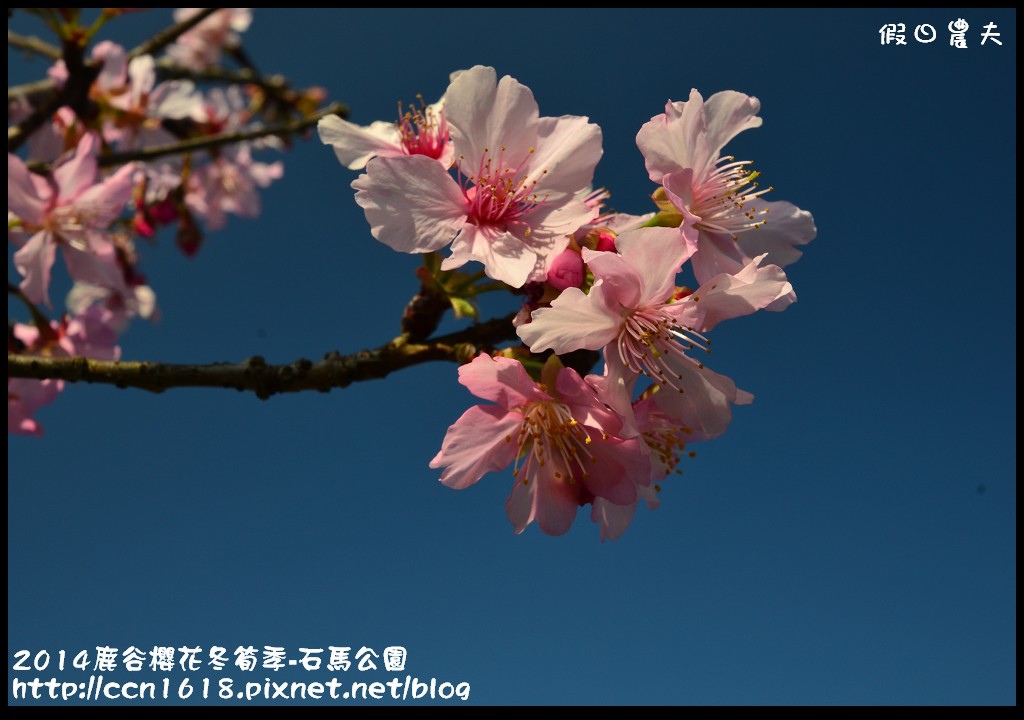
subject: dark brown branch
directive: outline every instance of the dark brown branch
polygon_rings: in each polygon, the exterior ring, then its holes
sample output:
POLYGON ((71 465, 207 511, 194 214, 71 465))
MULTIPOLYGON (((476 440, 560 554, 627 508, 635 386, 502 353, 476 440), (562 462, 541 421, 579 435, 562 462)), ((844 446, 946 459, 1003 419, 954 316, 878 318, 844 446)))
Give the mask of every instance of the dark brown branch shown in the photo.
POLYGON ((204 8, 194 16, 186 20, 168 27, 132 49, 127 55, 128 61, 140 56, 154 54, 173 42, 180 36, 200 23, 221 8, 204 8))
POLYGON ((72 358, 41 357, 8 353, 8 378, 59 379, 69 382, 85 382, 137 388, 157 393, 176 387, 200 387, 223 388, 254 392, 262 400, 276 394, 312 390, 325 392, 361 381, 381 379, 398 370, 431 361, 469 362, 480 351, 516 337, 511 315, 469 327, 465 330, 415 344, 404 335, 381 347, 344 356, 332 351, 317 363, 303 358, 286 365, 269 365, 258 355, 241 362, 204 365, 171 364, 132 361, 110 362, 78 357, 72 358))
POLYGON ((25 51, 33 53, 52 60, 56 60, 62 58, 62 52, 60 48, 34 36, 25 36, 10 30, 8 32, 8 41, 9 45, 25 51))

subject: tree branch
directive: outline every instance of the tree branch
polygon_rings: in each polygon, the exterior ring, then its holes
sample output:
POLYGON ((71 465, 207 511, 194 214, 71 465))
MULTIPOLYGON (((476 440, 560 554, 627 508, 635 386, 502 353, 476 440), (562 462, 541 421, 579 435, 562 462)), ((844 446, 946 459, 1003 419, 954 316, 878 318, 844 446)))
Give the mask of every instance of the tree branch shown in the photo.
MULTIPOLYGON (((97 164, 101 167, 111 167, 135 161, 150 161, 164 156, 180 154, 217 147, 270 136, 282 136, 302 131, 316 124, 322 118, 333 113, 345 118, 349 112, 347 106, 341 103, 333 103, 321 111, 302 119, 278 125, 188 139, 175 143, 127 151, 111 153, 99 156, 97 164)), ((31 162, 26 165, 32 172, 44 173, 50 170, 51 164, 43 162, 31 162)))
POLYGON ((14 99, 23 97, 31 104, 37 104, 39 101, 44 100, 56 93, 55 83, 49 78, 45 78, 34 82, 8 87, 8 98, 9 102, 14 99))
POLYGON ((62 105, 68 105, 80 117, 85 118, 91 103, 88 96, 89 87, 101 71, 102 63, 85 63, 83 55, 83 47, 73 42, 69 42, 64 45, 63 58, 68 70, 68 78, 61 91, 48 98, 47 102, 35 108, 33 112, 15 125, 8 128, 8 152, 14 152, 62 105))
POLYGON ((33 53, 52 60, 59 60, 62 56, 62 52, 60 48, 49 43, 35 36, 25 36, 10 30, 8 32, 8 41, 9 45, 25 51, 33 53))
POLYGON ((270 136, 283 136, 302 131, 317 124, 322 117, 335 114, 346 118, 349 109, 344 104, 335 102, 312 116, 287 123, 184 140, 180 142, 130 151, 111 153, 98 158, 98 166, 105 167, 120 165, 134 161, 149 161, 160 157, 207 149, 270 136))
POLYGON ((136 57, 154 54, 173 42, 180 36, 200 23, 221 8, 204 8, 194 16, 186 20, 168 27, 132 49, 126 56, 129 62, 136 57))
POLYGON ((215 66, 199 70, 184 68, 175 64, 165 57, 156 63, 156 71, 161 79, 188 79, 198 82, 220 82, 257 85, 269 92, 280 92, 288 88, 285 78, 281 75, 263 76, 247 68, 233 69, 215 66))
MULTIPOLYGON (((218 82, 256 85, 273 95, 290 90, 287 79, 280 75, 262 75, 249 68, 232 69, 216 66, 198 70, 182 67, 176 64, 167 56, 156 61, 156 72, 160 80, 187 79, 202 83, 214 83, 218 82)), ((8 87, 8 100, 24 96, 32 102, 56 92, 56 86, 52 78, 44 78, 34 82, 8 87)))
POLYGON ((381 379, 398 370, 431 361, 468 362, 482 350, 517 337, 512 322, 513 314, 470 327, 462 331, 418 343, 409 342, 407 335, 399 336, 384 346, 343 356, 335 352, 328 353, 322 361, 314 362, 302 358, 286 365, 268 365, 262 357, 255 356, 241 362, 194 365, 131 361, 110 362, 78 357, 45 357, 8 353, 8 378, 59 379, 69 382, 85 382, 137 388, 157 393, 176 387, 212 387, 254 392, 262 400, 276 394, 312 390, 325 392, 361 381, 381 379))

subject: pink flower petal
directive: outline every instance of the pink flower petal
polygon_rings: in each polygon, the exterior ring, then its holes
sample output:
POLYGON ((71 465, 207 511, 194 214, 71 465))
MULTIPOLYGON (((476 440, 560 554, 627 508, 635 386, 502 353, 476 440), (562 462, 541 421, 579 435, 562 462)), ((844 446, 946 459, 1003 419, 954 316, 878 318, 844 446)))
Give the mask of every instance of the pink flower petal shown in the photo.
POLYGON ((90 249, 83 249, 65 243, 61 245, 63 258, 69 274, 75 281, 88 283, 113 290, 122 295, 128 295, 128 289, 125 283, 124 275, 116 259, 116 254, 113 246, 109 241, 97 240, 90 243, 90 249))
POLYGON ((32 416, 38 408, 54 401, 63 388, 63 382, 55 380, 40 381, 36 380, 15 378, 8 380, 8 433, 13 434, 21 434, 41 436, 43 432, 42 428, 32 416))
POLYGON ((430 462, 430 468, 445 468, 439 481, 454 489, 463 489, 475 483, 486 473, 504 468, 514 460, 518 448, 516 438, 522 422, 522 416, 499 407, 478 405, 470 408, 450 427, 443 441, 441 450, 430 462))
POLYGON ((578 512, 578 502, 571 488, 565 482, 542 483, 537 492, 537 510, 535 519, 539 528, 548 535, 557 536, 564 535, 571 527, 578 512))
POLYGON ((603 153, 601 128, 580 116, 565 116, 561 117, 541 117, 538 122, 536 151, 530 159, 530 178, 537 181, 537 192, 541 195, 547 194, 553 196, 558 193, 571 195, 592 182, 594 170, 603 153))
POLYGON ((763 253, 768 253, 766 263, 785 267, 795 262, 803 253, 794 246, 807 244, 816 237, 816 227, 811 213, 805 211, 786 201, 768 202, 755 202, 751 209, 756 213, 768 208, 769 213, 763 217, 768 221, 756 230, 741 234, 736 242, 742 250, 745 256, 752 258, 763 253))
POLYGON ((564 368, 557 373, 556 390, 559 397, 569 408, 574 418, 584 425, 598 429, 610 435, 620 435, 623 427, 623 419, 616 411, 607 407, 600 397, 594 385, 580 377, 578 373, 568 368, 564 368))
POLYGON ((666 387, 657 393, 659 405, 666 413, 675 418, 688 418, 693 423, 690 427, 710 438, 718 437, 726 430, 732 418, 730 403, 739 404, 741 396, 732 380, 705 367, 701 368, 695 360, 688 358, 678 358, 673 365, 676 374, 682 376, 678 383, 687 389, 683 394, 666 387))
POLYGON ((522 239, 545 254, 559 252, 567 246, 569 236, 582 226, 597 218, 597 209, 589 206, 583 201, 571 200, 561 203, 547 200, 526 212, 519 218, 530 227, 530 236, 522 239))
MULTIPOLYGON (((686 240, 695 240, 695 230, 684 237, 678 228, 651 227, 624 232, 616 237, 616 248, 621 257, 641 280, 639 297, 636 303, 627 307, 645 306, 665 302, 675 289, 675 279, 682 265, 696 251, 696 245, 686 240)), ((607 259, 595 258, 595 262, 605 263, 607 259)), ((595 264, 591 262, 591 268, 598 274, 595 264)))
POLYGON ((533 401, 551 400, 550 396, 543 392, 518 360, 502 357, 492 357, 486 354, 481 354, 472 361, 458 368, 459 381, 477 397, 495 402, 507 411, 533 401))
POLYGON ((91 185, 78 195, 73 204, 75 208, 88 214, 89 225, 94 228, 105 228, 119 216, 132 196, 135 167, 130 164, 121 167, 116 172, 101 183, 91 185))
POLYGON ((366 127, 362 127, 343 119, 336 115, 329 115, 320 120, 317 127, 320 139, 324 144, 332 146, 340 163, 351 170, 362 170, 371 158, 376 156, 387 157, 406 155, 401 144, 399 131, 394 123, 378 121, 366 127))
POLYGON ((624 505, 618 505, 601 498, 595 498, 591 513, 591 520, 599 525, 601 541, 610 540, 614 541, 621 537, 632 521, 637 506, 637 502, 624 505))
POLYGON ((98 170, 96 155, 96 137, 91 133, 86 133, 79 142, 74 152, 68 160, 57 166, 53 172, 54 179, 59 189, 59 204, 70 204, 85 190, 95 184, 98 170))
POLYGON ((611 437, 604 439, 598 435, 587 448, 593 460, 587 469, 589 475, 584 481, 587 488, 595 497, 602 497, 618 505, 630 504, 636 501, 636 483, 648 484, 650 480, 651 468, 649 455, 643 441, 639 437, 623 440, 611 437))
MULTIPOLYGON (((637 308, 640 303, 643 279, 634 267, 618 252, 593 251, 588 248, 583 248, 582 255, 589 268, 594 275, 596 283, 602 287, 601 295, 607 299, 605 306, 612 315, 621 308, 637 308)), ((665 275, 664 268, 658 268, 659 275, 665 275)), ((677 232, 672 233, 678 237, 677 232)))
POLYGON ((461 158, 459 164, 466 174, 474 174, 485 155, 497 154, 504 148, 505 164, 513 168, 529 157, 530 148, 536 145, 539 110, 531 90, 510 76, 503 76, 499 82, 493 67, 476 66, 459 74, 451 83, 445 94, 444 108, 453 141, 461 158))
POLYGON ((537 264, 538 253, 531 245, 512 234, 493 227, 482 227, 468 223, 464 225, 452 244, 452 254, 441 263, 442 270, 454 269, 470 261, 478 261, 482 263, 488 276, 514 287, 522 287, 531 276, 537 264))
POLYGON ((515 528, 516 534, 522 533, 529 524, 535 520, 536 512, 538 483, 528 481, 524 484, 522 480, 517 479, 514 484, 505 504, 507 516, 515 528))
POLYGON ((535 354, 550 349, 561 354, 584 348, 597 350, 610 342, 617 336, 620 320, 618 309, 606 299, 603 285, 598 282, 587 295, 577 288, 569 288, 553 301, 550 308, 541 308, 533 312, 533 321, 518 327, 517 333, 535 354))
MULTIPOLYGON (((534 519, 541 530, 549 535, 556 536, 564 534, 570 529, 575 519, 579 504, 577 486, 570 484, 566 478, 566 469, 562 468, 563 480, 549 476, 542 480, 534 478, 524 478, 535 488, 534 501, 534 519)), ((522 481, 518 479, 511 493, 515 495, 517 487, 522 486, 522 481)), ((560 463, 553 458, 551 471, 560 463)), ((522 532, 514 519, 512 524, 517 524, 517 532, 522 532)), ((509 510, 510 521, 513 515, 509 510)), ((512 501, 511 494, 508 502, 512 501)), ((507 502, 506 509, 510 508, 507 502)))
POLYGON ((17 156, 9 153, 8 160, 8 209, 29 225, 40 225, 43 219, 48 200, 47 196, 41 197, 32 179, 32 175, 23 161, 17 156))
POLYGON ((422 253, 436 251, 449 243, 466 221, 466 201, 458 185, 438 162, 424 156, 404 156, 391 158, 377 157, 367 165, 367 171, 351 184, 356 191, 356 202, 363 208, 373 236, 380 241, 400 252, 422 253))
POLYGON ((734 274, 725 273, 717 275, 699 287, 696 291, 679 302, 671 305, 666 309, 683 325, 692 327, 701 332, 709 331, 723 320, 744 316, 769 307, 775 310, 781 310, 796 300, 796 295, 783 270, 777 266, 763 264, 765 255, 754 259, 739 272, 734 274))
POLYGON ((48 289, 52 267, 55 259, 56 249, 56 243, 51 233, 45 230, 41 230, 32 236, 13 256, 15 266, 24 278, 19 287, 24 294, 31 302, 38 303, 43 302, 49 307, 48 289))
POLYGON ((701 231, 698 242, 699 251, 691 258, 691 267, 698 282, 704 283, 719 274, 737 272, 742 269, 747 258, 736 241, 729 236, 718 233, 701 231))
POLYGON ((703 108, 706 125, 706 142, 712 156, 716 155, 730 140, 743 131, 761 126, 763 121, 757 114, 760 109, 760 101, 756 98, 734 91, 724 91, 713 94, 705 103, 703 108))
POLYGON ((705 118, 703 112, 703 100, 699 92, 693 89, 688 102, 670 102, 666 104, 666 112, 656 116, 643 125, 636 138, 637 144, 643 154, 650 179, 660 184, 664 175, 691 167, 699 176, 714 157, 709 151, 705 135, 705 118))

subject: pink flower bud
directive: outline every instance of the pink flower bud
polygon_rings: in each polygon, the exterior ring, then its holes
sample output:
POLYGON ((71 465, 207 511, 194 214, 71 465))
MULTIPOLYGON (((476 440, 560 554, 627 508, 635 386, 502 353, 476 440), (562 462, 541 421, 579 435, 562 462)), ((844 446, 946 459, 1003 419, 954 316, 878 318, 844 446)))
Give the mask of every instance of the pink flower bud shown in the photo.
POLYGON ((203 239, 201 231, 190 213, 181 213, 176 239, 177 244, 181 251, 188 257, 194 257, 198 251, 202 243, 203 239))
POLYGON ((560 291, 572 287, 579 287, 584 282, 584 264, 580 254, 572 249, 567 249, 554 260, 547 274, 547 281, 551 286, 560 291))
POLYGON ((615 241, 615 235, 609 232, 598 231, 597 236, 597 242, 594 249, 597 251, 606 252, 616 252, 615 241))

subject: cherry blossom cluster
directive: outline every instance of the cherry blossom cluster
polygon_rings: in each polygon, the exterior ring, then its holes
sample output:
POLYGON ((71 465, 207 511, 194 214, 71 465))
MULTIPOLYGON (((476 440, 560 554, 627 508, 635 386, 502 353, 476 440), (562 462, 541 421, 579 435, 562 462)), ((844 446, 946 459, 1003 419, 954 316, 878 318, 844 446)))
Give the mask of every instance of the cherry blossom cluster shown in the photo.
POLYGON ((750 403, 754 397, 708 366, 713 331, 720 322, 762 310, 781 311, 797 299, 783 269, 817 233, 811 215, 788 202, 768 201, 750 162, 722 154, 736 134, 761 125, 759 100, 735 91, 718 92, 706 100, 695 90, 643 125, 636 138, 651 182, 656 210, 641 217, 604 211, 609 194, 590 185, 602 151, 602 130, 583 116, 544 117, 528 87, 486 66, 454 73, 447 91, 437 103, 400 110, 398 120, 362 127, 336 117, 321 119, 318 132, 345 167, 363 172, 351 185, 375 238, 400 252, 429 254, 450 248, 442 262, 427 260, 430 278, 459 311, 479 291, 497 283, 524 298, 515 322, 521 345, 482 352, 459 369, 459 382, 488 404, 473 405, 449 429, 430 467, 441 470, 440 482, 458 490, 474 484, 486 473, 512 467, 513 484, 505 509, 517 533, 534 521, 545 534, 561 535, 570 529, 580 507, 589 505, 602 539, 617 539, 628 527, 640 502, 656 508, 661 482, 678 467, 690 444, 720 436, 732 420, 732 406, 750 403), (570 359, 582 351, 600 351, 604 370, 597 375, 570 359), (470 262, 482 263, 483 272, 452 282, 452 273, 470 262), (676 284, 684 268, 693 275, 695 288, 676 284))
MULTIPOLYGON (((156 318, 156 297, 140 267, 136 240, 152 240, 162 226, 174 230, 179 248, 190 257, 200 249, 204 231, 221 229, 229 215, 252 219, 260 214, 260 190, 283 176, 283 163, 256 161, 254 150, 283 143, 273 136, 188 150, 188 142, 260 129, 266 122, 305 113, 322 99, 322 90, 272 92, 258 82, 231 82, 232 73, 218 65, 225 56, 236 57, 247 72, 240 36, 253 19, 248 8, 220 8, 180 34, 156 56, 132 51, 108 40, 91 43, 97 29, 132 8, 107 8, 89 25, 79 9, 33 9, 58 38, 64 55, 49 68, 47 80, 19 92, 9 92, 9 125, 31 132, 8 157, 8 237, 20 282, 9 284, 9 293, 28 308, 32 322, 9 324, 8 352, 50 356, 71 355, 113 360, 119 358, 118 338, 133 317, 156 318), (59 264, 72 284, 64 312, 52 319, 51 277, 59 264)), ((9 433, 42 434, 34 412, 61 392, 60 380, 9 379, 9 433)), ((200 8, 180 8, 173 13, 176 25, 196 17, 200 8)))

